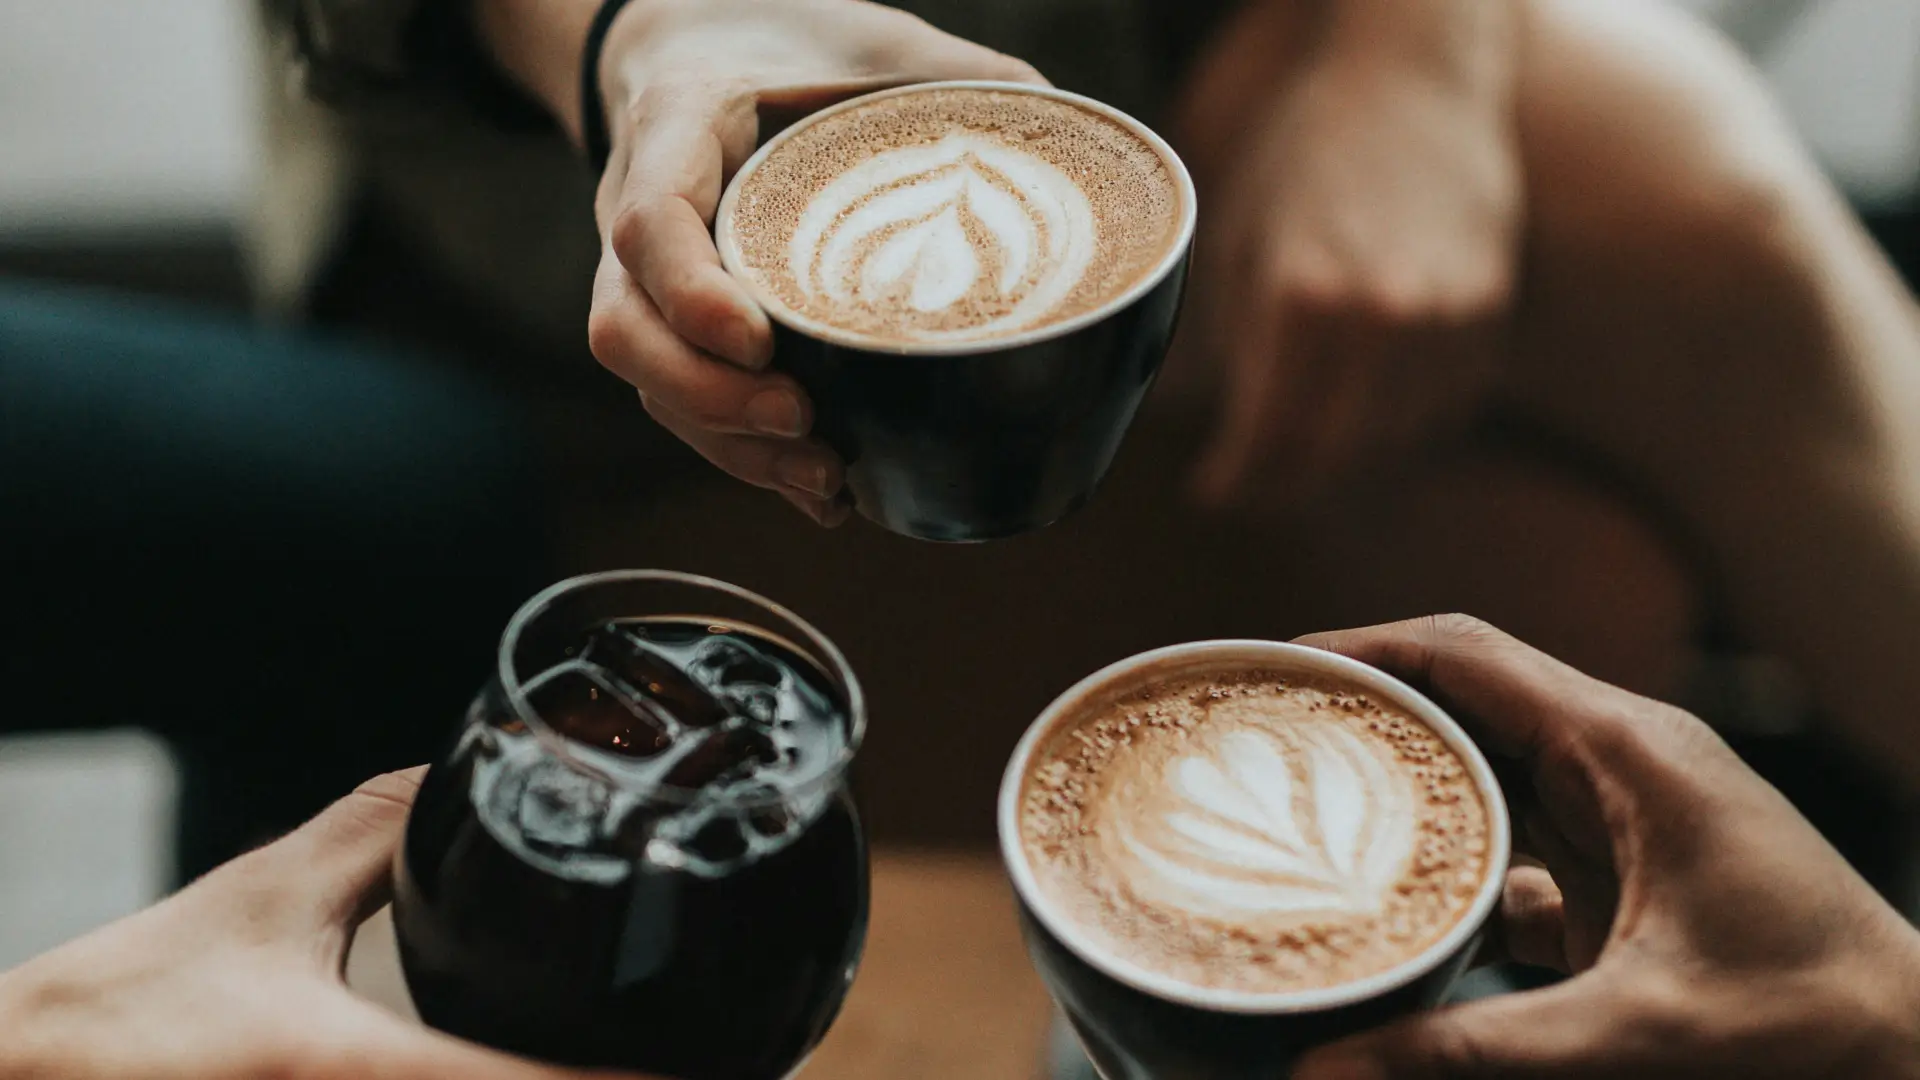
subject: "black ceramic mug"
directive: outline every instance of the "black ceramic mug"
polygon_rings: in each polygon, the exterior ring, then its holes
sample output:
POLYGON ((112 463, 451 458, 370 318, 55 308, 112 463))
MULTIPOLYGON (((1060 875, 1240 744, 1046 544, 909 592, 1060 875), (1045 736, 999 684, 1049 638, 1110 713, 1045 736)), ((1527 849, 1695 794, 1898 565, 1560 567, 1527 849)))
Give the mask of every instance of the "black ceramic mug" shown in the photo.
POLYGON ((765 308, 775 327, 775 368, 788 372, 805 388, 815 405, 815 430, 847 463, 847 488, 861 514, 895 533, 926 540, 968 543, 1009 537, 1050 525, 1084 504, 1104 477, 1166 354, 1180 309, 1194 229, 1196 203, 1191 179, 1170 147, 1142 123, 1102 103, 1050 88, 992 81, 917 84, 863 96, 822 111, 774 137, 741 167, 716 213, 716 240, 724 265, 765 308), (1164 255, 1132 285, 1092 311, 1005 337, 953 343, 895 341, 839 330, 797 314, 773 298, 745 272, 732 225, 741 185, 795 133, 830 116, 891 96, 965 87, 1036 95, 1077 105, 1134 133, 1164 160, 1180 201, 1174 234, 1164 255))
POLYGON ((1431 701, 1399 680, 1358 661, 1302 646, 1265 641, 1223 640, 1170 646, 1120 661, 1083 680, 1047 707, 1018 744, 1004 774, 998 805, 1000 846, 1018 898, 1020 921, 1032 960, 1096 1069, 1107 1080, 1273 1080, 1287 1076, 1297 1059, 1314 1048, 1437 1004, 1469 965, 1504 888, 1510 850, 1510 818, 1491 766, 1458 725, 1431 701), (1404 709, 1434 731, 1460 758, 1481 794, 1488 816, 1488 856, 1484 879, 1468 909, 1446 934, 1405 962, 1372 976, 1317 990, 1271 993, 1200 988, 1145 969, 1098 947, 1093 938, 1049 904, 1038 885, 1020 836, 1021 793, 1030 760, 1060 723, 1071 721, 1082 703, 1116 685, 1151 674, 1217 665, 1267 669, 1337 680, 1404 709))

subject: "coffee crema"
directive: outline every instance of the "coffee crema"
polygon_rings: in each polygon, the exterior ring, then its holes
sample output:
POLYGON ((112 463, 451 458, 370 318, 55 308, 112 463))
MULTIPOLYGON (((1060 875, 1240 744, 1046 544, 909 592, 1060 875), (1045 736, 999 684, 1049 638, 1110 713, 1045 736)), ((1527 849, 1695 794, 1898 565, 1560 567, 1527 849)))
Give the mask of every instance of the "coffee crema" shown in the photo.
POLYGON ((1051 325, 1100 308, 1149 274, 1181 239, 1184 196, 1171 168, 1150 143, 1118 121, 1069 101, 1008 89, 946 87, 886 96, 813 122, 776 147, 741 184, 728 227, 745 272, 789 310, 835 329, 902 345, 990 341, 1051 325))
POLYGON ((1419 956, 1456 925, 1476 899, 1489 865, 1489 815, 1467 764, 1431 729, 1403 709, 1321 676, 1308 678, 1240 666, 1132 682, 1081 703, 1045 736, 1022 779, 1019 842, 1049 907, 1114 958, 1199 989, 1275 994, 1336 986, 1377 974, 1419 956))

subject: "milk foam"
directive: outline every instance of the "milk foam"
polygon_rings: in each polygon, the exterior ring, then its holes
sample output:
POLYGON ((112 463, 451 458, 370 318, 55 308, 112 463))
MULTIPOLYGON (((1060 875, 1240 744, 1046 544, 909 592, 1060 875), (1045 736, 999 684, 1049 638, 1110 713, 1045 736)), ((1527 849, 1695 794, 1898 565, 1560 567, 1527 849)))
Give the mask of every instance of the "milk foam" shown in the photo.
POLYGON ((937 87, 874 99, 804 126, 773 148, 741 182, 721 227, 730 267, 756 282, 769 304, 842 331, 900 345, 941 345, 1013 336, 1090 312, 1120 296, 1159 266, 1182 238, 1192 207, 1174 167, 1148 140, 1113 118, 1065 100, 1012 89, 937 87))
POLYGON ((1488 866, 1488 810, 1465 764, 1439 736, 1407 712, 1337 685, 1304 683, 1276 672, 1232 668, 1111 689, 1065 719, 1031 759, 1021 791, 1020 841, 1047 904, 1118 958, 1200 988, 1270 992, 1332 986, 1382 971, 1418 954, 1454 926, 1477 895, 1488 866))
POLYGON ((1229 919, 1245 914, 1294 913, 1319 910, 1365 913, 1380 911, 1413 852, 1416 820, 1412 779, 1383 760, 1383 752, 1340 722, 1311 721, 1290 732, 1288 740, 1256 729, 1225 731, 1167 764, 1156 791, 1130 785, 1125 805, 1115 805, 1107 855, 1121 865, 1134 888, 1172 907, 1229 919))
POLYGON ((928 341, 1020 331, 1048 315, 1079 285, 1093 259, 1098 230, 1090 202, 1073 179, 1047 160, 957 128, 935 144, 883 151, 839 175, 806 204, 789 245, 787 270, 808 300, 830 311, 902 305, 920 314, 943 312, 973 298, 1004 308, 1004 313, 956 331, 906 328, 911 336, 928 341))

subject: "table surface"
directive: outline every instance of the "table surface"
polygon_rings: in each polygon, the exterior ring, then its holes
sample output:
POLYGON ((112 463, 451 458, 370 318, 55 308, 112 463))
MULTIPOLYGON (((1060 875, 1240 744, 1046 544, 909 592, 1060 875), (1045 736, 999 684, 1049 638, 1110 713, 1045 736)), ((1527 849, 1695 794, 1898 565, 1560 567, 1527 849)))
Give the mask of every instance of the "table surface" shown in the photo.
MULTIPOLYGON (((838 1080, 897 1080, 906 1076, 934 1080, 1023 1080, 1041 1076, 1049 1007, 1045 991, 1030 967, 1019 936, 1011 890, 996 858, 987 855, 929 854, 881 850, 874 855, 871 925, 864 960, 843 1012, 803 1075, 838 1080)), ((348 965, 349 982, 372 999, 410 1014, 394 951, 391 922, 384 910, 361 932, 348 965)))

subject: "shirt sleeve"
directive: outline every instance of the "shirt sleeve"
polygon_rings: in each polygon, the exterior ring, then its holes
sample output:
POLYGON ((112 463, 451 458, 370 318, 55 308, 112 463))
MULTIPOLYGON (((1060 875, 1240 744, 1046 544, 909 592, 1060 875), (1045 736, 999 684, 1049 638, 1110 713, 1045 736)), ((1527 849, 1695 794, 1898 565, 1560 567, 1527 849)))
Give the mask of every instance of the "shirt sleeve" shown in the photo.
POLYGON ((468 0, 259 0, 277 52, 286 60, 306 95, 340 110, 359 111, 458 109, 510 130, 543 130, 555 126, 542 107, 503 74, 474 35, 468 0))

